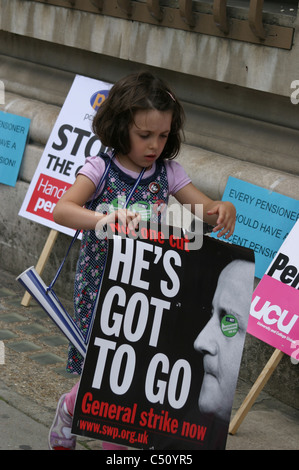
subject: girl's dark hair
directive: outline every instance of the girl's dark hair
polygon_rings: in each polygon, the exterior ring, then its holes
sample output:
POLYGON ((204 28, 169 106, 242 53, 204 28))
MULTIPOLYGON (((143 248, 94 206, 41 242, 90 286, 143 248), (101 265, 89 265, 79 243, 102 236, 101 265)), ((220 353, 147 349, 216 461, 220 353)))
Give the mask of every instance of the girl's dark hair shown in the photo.
POLYGON ((147 110, 170 111, 173 113, 172 122, 170 133, 160 159, 171 159, 177 156, 179 152, 182 139, 181 134, 183 127, 185 117, 183 109, 176 97, 165 82, 147 71, 127 76, 116 83, 110 91, 108 97, 99 108, 94 118, 93 125, 93 131, 99 138, 102 144, 113 149, 118 153, 127 154, 130 150, 129 128, 133 124, 135 113, 139 110, 147 110))

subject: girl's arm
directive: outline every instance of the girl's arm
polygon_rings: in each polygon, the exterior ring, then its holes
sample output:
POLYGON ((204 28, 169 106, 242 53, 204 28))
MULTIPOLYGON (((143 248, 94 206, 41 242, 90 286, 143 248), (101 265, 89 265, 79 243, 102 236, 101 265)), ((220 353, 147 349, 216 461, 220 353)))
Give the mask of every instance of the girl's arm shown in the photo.
POLYGON ((96 188, 93 182, 87 177, 83 175, 78 175, 74 183, 58 202, 53 212, 54 221, 58 224, 66 226, 73 229, 92 230, 99 229, 104 225, 117 219, 126 224, 134 223, 133 224, 132 228, 138 223, 139 219, 138 215, 133 212, 123 209, 116 211, 113 213, 108 215, 90 210, 83 207, 87 201, 91 200, 96 188))
POLYGON ((101 216, 101 214, 94 212, 83 207, 87 201, 91 199, 96 189, 94 184, 90 179, 83 175, 78 175, 74 183, 62 197, 58 202, 53 212, 53 218, 56 223, 70 228, 87 230, 94 229, 96 224, 101 216))
POLYGON ((236 211, 235 207, 232 203, 224 201, 214 201, 199 190, 191 183, 189 183, 174 195, 177 200, 182 204, 187 204, 191 205, 191 211, 196 214, 195 209, 196 204, 203 204, 203 216, 204 222, 215 226, 212 232, 219 232, 217 236, 221 237, 225 235, 225 238, 229 238, 233 233, 235 227, 236 215, 236 211))

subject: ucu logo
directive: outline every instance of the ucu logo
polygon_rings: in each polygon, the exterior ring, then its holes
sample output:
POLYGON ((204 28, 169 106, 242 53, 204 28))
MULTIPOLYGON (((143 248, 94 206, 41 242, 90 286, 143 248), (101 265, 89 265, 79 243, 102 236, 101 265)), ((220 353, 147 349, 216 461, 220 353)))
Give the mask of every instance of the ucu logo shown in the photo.
POLYGON ((289 314, 289 310, 283 309, 277 305, 271 305, 271 301, 260 302, 261 300, 260 296, 255 296, 251 304, 250 314, 259 320, 263 319, 263 322, 267 325, 273 325, 277 323, 277 328, 282 332, 288 334, 291 330, 295 324, 299 317, 298 315, 289 314))

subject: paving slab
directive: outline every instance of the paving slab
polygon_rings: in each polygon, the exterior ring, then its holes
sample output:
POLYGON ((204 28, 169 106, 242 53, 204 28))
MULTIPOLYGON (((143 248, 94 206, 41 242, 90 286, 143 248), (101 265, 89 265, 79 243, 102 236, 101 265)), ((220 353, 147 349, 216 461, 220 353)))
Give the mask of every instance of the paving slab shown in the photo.
POLYGON ((24 316, 16 313, 7 313, 9 314, 4 314, 0 316, 0 321, 5 323, 8 324, 22 322, 28 321, 27 317, 24 316))
POLYGON ((40 349, 40 347, 33 343, 29 341, 20 341, 18 342, 9 344, 8 347, 16 351, 21 353, 22 352, 34 351, 40 349))
POLYGON ((18 335, 9 330, 5 329, 2 329, 0 332, 0 340, 6 340, 19 337, 18 336, 18 335))
POLYGON ((0 433, 1 437, 0 442, 0 450, 47 450, 47 436, 48 430, 46 426, 35 421, 29 416, 6 403, 4 400, 0 400, 0 433))
POLYGON ((46 365, 55 364, 61 362, 65 362, 65 360, 58 356, 54 354, 47 352, 39 354, 33 355, 28 356, 31 357, 29 358, 37 362, 42 365, 46 365))

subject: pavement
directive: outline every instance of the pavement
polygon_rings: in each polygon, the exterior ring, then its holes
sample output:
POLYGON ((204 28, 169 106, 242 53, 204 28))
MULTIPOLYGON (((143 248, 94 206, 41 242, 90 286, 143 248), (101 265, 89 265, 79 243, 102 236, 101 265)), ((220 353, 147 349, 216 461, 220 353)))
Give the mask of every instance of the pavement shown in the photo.
MULTIPOLYGON (((0 450, 48 450, 48 432, 53 420, 58 399, 76 383, 77 379, 66 373, 65 368, 68 341, 32 298, 28 307, 21 306, 21 302, 25 291, 15 279, 14 275, 0 269, 0 346, 4 344, 4 351, 0 349, 0 450)), ((281 402, 262 391, 236 433, 228 436, 226 449, 230 451, 237 450, 299 450, 299 411, 281 402)), ((232 417, 241 405, 252 385, 239 380, 234 402, 232 417)), ((102 442, 88 438, 78 437, 77 450, 102 450, 102 442)))

